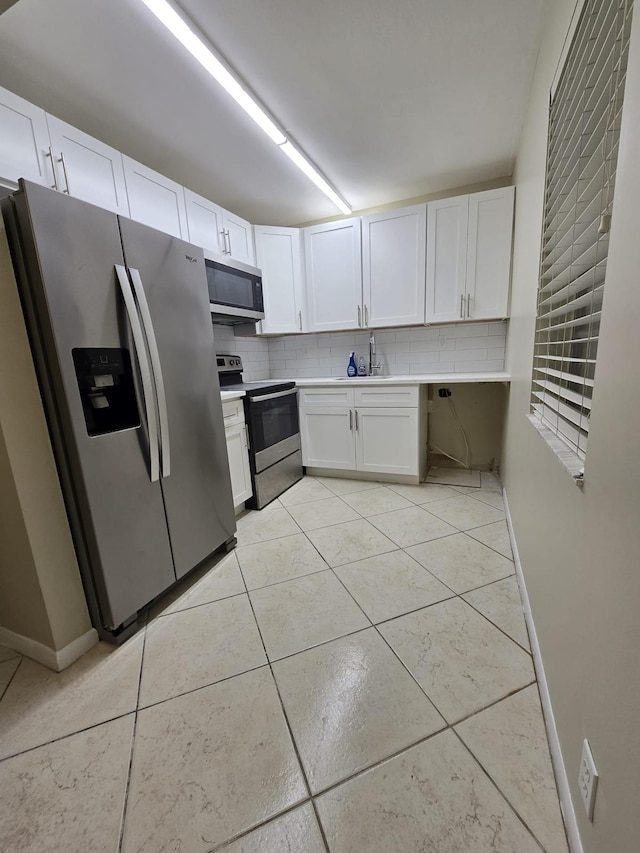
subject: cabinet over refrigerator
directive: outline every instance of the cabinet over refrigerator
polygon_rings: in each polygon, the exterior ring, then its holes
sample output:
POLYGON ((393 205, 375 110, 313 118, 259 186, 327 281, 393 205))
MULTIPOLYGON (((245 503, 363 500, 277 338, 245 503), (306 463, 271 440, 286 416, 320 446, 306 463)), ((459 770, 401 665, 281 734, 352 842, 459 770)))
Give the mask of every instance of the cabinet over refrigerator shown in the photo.
POLYGON ((117 643, 135 630, 139 610, 218 549, 234 544, 235 523, 203 255, 202 250, 179 239, 35 184, 20 180, 19 191, 1 202, 55 457, 93 623, 102 638, 117 643))

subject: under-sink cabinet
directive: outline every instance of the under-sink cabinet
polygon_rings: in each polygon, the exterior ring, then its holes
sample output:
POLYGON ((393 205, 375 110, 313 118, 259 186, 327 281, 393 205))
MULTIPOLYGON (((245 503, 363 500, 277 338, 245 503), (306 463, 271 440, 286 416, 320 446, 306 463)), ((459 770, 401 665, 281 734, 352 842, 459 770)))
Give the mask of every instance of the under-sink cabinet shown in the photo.
POLYGON ((401 482, 418 482, 426 467, 426 399, 424 386, 338 387, 334 385, 300 388, 300 421, 303 463, 311 472, 330 471, 359 472, 401 482))
POLYGON ((231 480, 234 507, 237 513, 243 509, 245 502, 253 495, 252 488, 248 449, 248 436, 244 413, 244 408, 242 399, 223 401, 223 415, 227 450, 231 480))

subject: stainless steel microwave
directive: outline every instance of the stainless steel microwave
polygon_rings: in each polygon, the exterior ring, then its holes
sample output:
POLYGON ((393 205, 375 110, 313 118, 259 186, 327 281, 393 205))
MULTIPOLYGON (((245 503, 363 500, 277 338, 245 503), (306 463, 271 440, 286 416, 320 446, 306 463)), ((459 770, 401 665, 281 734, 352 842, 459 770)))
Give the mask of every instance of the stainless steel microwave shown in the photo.
POLYGON ((245 323, 264 319, 264 307, 262 285, 262 271, 255 267, 231 259, 227 256, 205 252, 205 265, 212 319, 216 322, 227 324, 245 323))

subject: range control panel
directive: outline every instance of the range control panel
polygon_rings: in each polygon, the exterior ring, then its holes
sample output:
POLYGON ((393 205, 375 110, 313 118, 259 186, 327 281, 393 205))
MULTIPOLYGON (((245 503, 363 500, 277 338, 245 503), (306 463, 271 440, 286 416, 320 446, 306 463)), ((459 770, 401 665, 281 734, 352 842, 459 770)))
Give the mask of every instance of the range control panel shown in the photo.
POLYGON ((243 368, 242 365, 242 360, 240 356, 232 355, 218 354, 216 357, 218 373, 233 372, 241 372, 243 368))

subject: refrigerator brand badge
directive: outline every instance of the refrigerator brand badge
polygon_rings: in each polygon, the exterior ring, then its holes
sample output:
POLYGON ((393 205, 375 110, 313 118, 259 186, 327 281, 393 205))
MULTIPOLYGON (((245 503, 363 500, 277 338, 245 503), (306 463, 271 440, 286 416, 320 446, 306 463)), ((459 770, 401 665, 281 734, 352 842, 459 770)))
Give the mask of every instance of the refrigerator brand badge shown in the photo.
POLYGON ((191 263, 197 263, 197 259, 196 258, 185 254, 185 258, 191 263))

